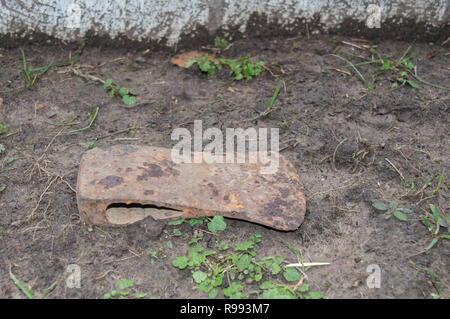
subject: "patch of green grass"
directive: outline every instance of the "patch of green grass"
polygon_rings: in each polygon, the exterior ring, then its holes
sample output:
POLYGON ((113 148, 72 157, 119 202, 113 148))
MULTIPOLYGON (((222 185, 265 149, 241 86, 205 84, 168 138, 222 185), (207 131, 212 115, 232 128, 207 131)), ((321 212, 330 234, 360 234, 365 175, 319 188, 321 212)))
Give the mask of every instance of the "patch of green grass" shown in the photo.
POLYGON ((273 105, 276 99, 283 84, 281 83, 280 82, 277 86, 271 99, 269 102, 267 109, 265 111, 261 112, 260 116, 263 117, 270 113, 272 111, 273 105))
POLYGON ((412 45, 409 45, 400 58, 396 60, 390 56, 384 56, 372 47, 366 49, 371 55, 371 57, 364 57, 360 55, 357 56, 348 52, 343 52, 347 55, 364 60, 361 62, 353 62, 343 56, 335 54, 330 54, 333 56, 347 63, 337 68, 351 68, 363 83, 367 91, 369 92, 373 89, 376 79, 382 74, 389 74, 395 79, 398 84, 398 86, 392 88, 396 89, 404 86, 408 86, 415 89, 419 88, 419 83, 425 85, 445 90, 450 90, 449 88, 429 82, 423 79, 416 74, 416 67, 413 63, 412 45), (370 82, 357 67, 371 64, 377 65, 376 73, 370 82))
POLYGON ((15 284, 28 299, 43 299, 49 292, 53 290, 57 283, 57 280, 48 287, 36 298, 32 289, 31 288, 27 289, 14 275, 10 270, 10 277, 13 281, 15 284))
MULTIPOLYGON (((433 285, 438 293, 438 295, 434 295, 433 298, 436 299, 441 299, 445 298, 442 295, 442 290, 439 284, 441 282, 441 278, 433 271, 427 268, 419 266, 410 260, 413 266, 419 270, 426 272, 431 278, 433 285)), ((446 299, 450 298, 450 296, 447 296, 446 299)))
POLYGON ((430 204, 429 207, 432 214, 432 222, 424 215, 420 216, 423 223, 432 236, 431 242, 428 245, 423 252, 427 251, 434 247, 438 242, 440 240, 445 239, 450 240, 450 229, 449 227, 450 219, 443 214, 439 213, 436 207, 432 204, 430 204), (440 227, 446 225, 448 234, 439 235, 440 227), (432 224, 432 223, 434 223, 434 228, 432 224))
POLYGON ((23 50, 21 50, 23 66, 24 78, 26 88, 30 88, 34 87, 37 82, 54 64, 54 59, 47 65, 42 67, 32 68, 28 66, 26 59, 25 54, 23 50))
MULTIPOLYGON (((90 116, 88 125, 84 127, 79 129, 75 129, 70 131, 64 134, 71 134, 86 130, 90 128, 95 120, 97 116, 99 111, 99 107, 96 107, 90 111, 90 116)), ((89 143, 88 146, 89 148, 89 143)))

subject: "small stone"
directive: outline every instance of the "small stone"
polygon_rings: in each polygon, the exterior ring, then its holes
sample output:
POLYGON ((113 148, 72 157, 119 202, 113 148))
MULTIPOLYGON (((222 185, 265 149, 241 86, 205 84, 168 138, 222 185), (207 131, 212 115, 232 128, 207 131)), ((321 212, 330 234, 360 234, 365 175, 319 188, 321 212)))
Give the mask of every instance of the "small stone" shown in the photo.
POLYGON ((141 63, 142 64, 147 62, 147 59, 141 56, 137 56, 139 57, 136 57, 135 61, 138 63, 141 63))

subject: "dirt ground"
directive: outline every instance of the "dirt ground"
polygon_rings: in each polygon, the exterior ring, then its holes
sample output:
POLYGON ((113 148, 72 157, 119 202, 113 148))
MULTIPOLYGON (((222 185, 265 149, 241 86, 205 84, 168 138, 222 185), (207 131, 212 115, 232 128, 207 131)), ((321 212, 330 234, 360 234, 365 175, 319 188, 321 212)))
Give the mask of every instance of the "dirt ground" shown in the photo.
MULTIPOLYGON (((433 237, 421 221, 420 215, 431 216, 430 203, 446 215, 449 211, 449 91, 419 83, 418 89, 407 86, 392 90, 393 76, 380 75, 369 94, 358 76, 349 67, 342 71, 329 69, 346 64, 329 54, 346 51, 358 55, 365 51, 324 36, 319 38, 263 39, 244 39, 236 42, 223 54, 232 58, 248 54, 267 63, 263 73, 250 81, 230 81, 225 69, 210 79, 196 68, 184 69, 168 63, 175 52, 166 50, 144 52, 120 48, 98 47, 88 42, 77 62, 82 70, 103 79, 112 78, 118 83, 139 93, 139 105, 129 108, 122 107, 120 99, 110 99, 102 85, 91 83, 67 71, 65 67, 53 68, 31 89, 25 89, 20 49, 0 49, 0 123, 8 127, 8 132, 0 135, 0 143, 5 149, 0 155, 0 183, 7 186, 0 194, 0 298, 26 298, 10 278, 10 271, 26 286, 38 294, 57 281, 47 298, 101 298, 115 287, 122 277, 135 282, 134 292, 141 292, 155 298, 205 298, 206 294, 194 289, 189 270, 180 271, 171 265, 174 258, 185 254, 194 229, 187 224, 179 226, 182 235, 177 237, 164 233, 150 239, 132 227, 118 228, 91 227, 80 222, 75 193, 78 164, 88 145, 96 147, 121 143, 170 147, 177 143, 169 138, 174 128, 184 127, 193 132, 193 120, 203 120, 203 127, 218 127, 224 132, 226 127, 279 127, 281 152, 293 163, 305 187, 307 206, 306 219, 297 231, 281 232, 247 222, 227 219, 227 229, 216 236, 205 232, 202 244, 207 245, 215 237, 233 243, 248 240, 249 234, 260 233, 263 239, 256 250, 260 255, 282 255, 286 261, 297 262, 287 243, 300 251, 305 262, 331 262, 329 266, 313 267, 307 271, 307 281, 313 289, 330 298, 429 298, 450 296, 449 255, 449 240, 442 239, 428 251, 421 254, 433 237), (389 218, 372 207, 373 202, 388 203, 393 200, 413 209, 407 221, 389 218), (381 270, 381 288, 370 289, 366 284, 367 266, 377 264, 381 270), (69 264, 79 265, 81 272, 81 288, 69 288, 66 284, 69 264), (254 119, 265 110, 279 82, 283 84, 273 110, 267 116, 254 119), (97 105, 100 111, 91 127, 74 134, 63 134, 69 130, 87 126, 90 112, 97 105), (406 195, 400 177, 405 179, 408 190, 414 182, 417 188, 406 195), (159 258, 150 263, 152 251, 158 251, 159 258), (443 182, 438 187, 438 179, 443 171, 443 182), (74 122, 82 122, 78 125, 62 126, 74 122), (434 176, 431 185, 425 183, 434 176)), ((437 43, 419 42, 412 49, 417 74, 435 84, 450 87, 450 57, 448 48, 437 43)), ((76 45, 42 43, 21 46, 33 68, 54 61, 68 61, 77 49, 76 45)), ((367 42, 376 46, 377 51, 399 59, 410 43, 400 41, 367 42)), ((368 65, 358 68, 370 79, 380 67, 368 65)), ((447 228, 441 226, 439 235, 447 234, 447 228)), ((366 43, 336 37, 360 45, 366 43)))

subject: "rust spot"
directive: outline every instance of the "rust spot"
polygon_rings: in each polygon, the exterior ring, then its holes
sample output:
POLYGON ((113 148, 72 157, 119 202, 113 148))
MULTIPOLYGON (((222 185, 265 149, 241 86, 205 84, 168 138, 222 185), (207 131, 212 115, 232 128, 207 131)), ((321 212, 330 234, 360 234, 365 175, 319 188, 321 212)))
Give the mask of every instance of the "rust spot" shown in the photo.
POLYGON ((123 178, 118 176, 107 176, 99 181, 98 184, 103 185, 105 189, 108 189, 116 186, 121 184, 123 182, 123 178))
POLYGON ((213 183, 209 182, 211 183, 206 184, 211 188, 213 196, 217 196, 219 195, 219 191, 218 190, 213 183))
POLYGON ((139 169, 143 169, 144 171, 142 174, 137 177, 138 182, 139 181, 146 180, 150 177, 161 177, 165 174, 159 165, 145 162, 142 164, 146 167, 139 167, 139 169))
POLYGON ((169 167, 167 168, 163 171, 169 174, 169 175, 178 176, 180 175, 179 171, 171 167, 169 167))

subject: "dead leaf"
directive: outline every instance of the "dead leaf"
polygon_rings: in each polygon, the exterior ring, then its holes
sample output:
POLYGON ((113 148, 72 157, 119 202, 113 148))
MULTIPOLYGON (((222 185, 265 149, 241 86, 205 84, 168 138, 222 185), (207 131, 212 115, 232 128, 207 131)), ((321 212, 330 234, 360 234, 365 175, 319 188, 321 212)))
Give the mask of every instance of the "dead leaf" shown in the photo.
POLYGON ((36 106, 35 110, 38 111, 42 110, 44 108, 48 105, 48 102, 43 102, 45 103, 42 103, 37 106, 36 106))
MULTIPOLYGON (((171 63, 181 67, 186 68, 186 63, 189 61, 194 60, 205 55, 206 53, 207 52, 199 51, 191 51, 183 53, 177 55, 171 59, 171 63)), ((209 55, 209 58, 212 59, 214 58, 214 55, 209 55)))

